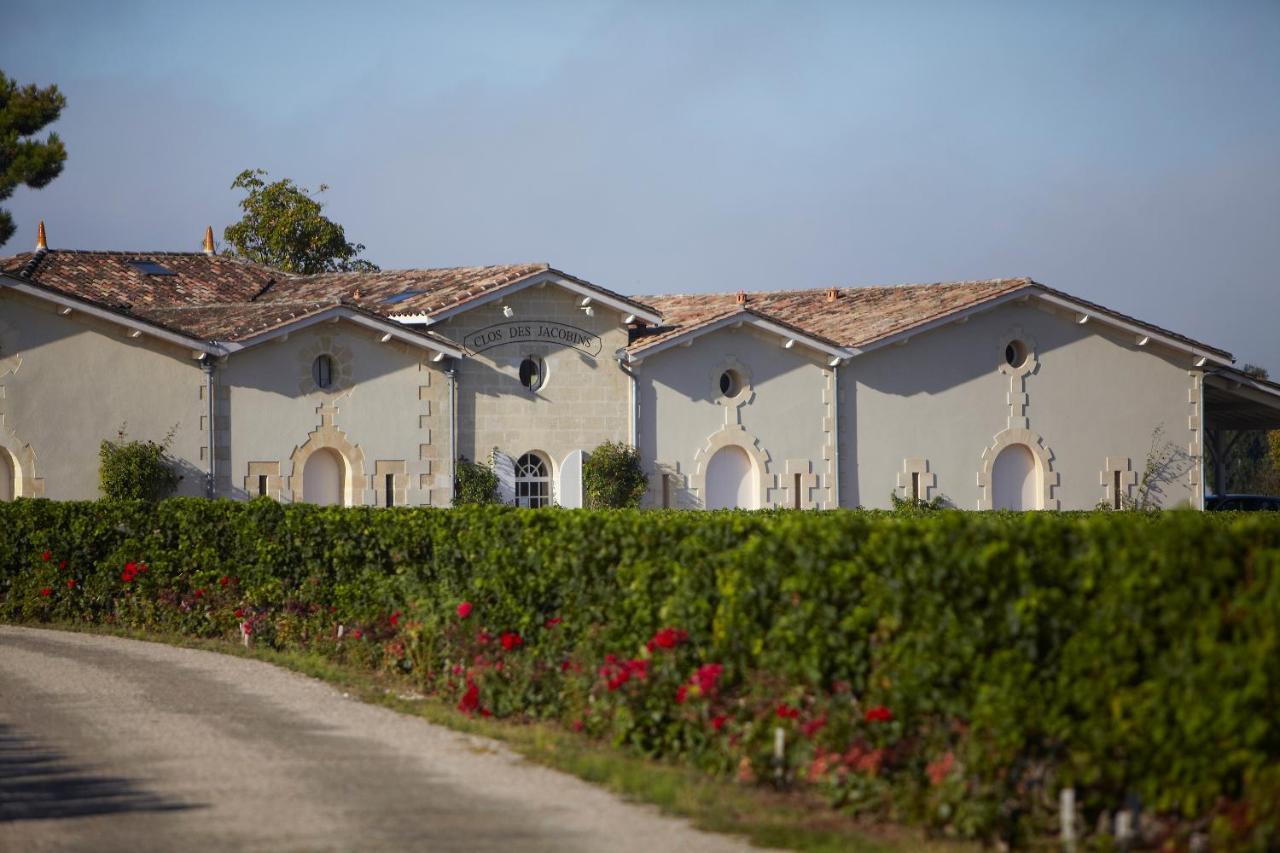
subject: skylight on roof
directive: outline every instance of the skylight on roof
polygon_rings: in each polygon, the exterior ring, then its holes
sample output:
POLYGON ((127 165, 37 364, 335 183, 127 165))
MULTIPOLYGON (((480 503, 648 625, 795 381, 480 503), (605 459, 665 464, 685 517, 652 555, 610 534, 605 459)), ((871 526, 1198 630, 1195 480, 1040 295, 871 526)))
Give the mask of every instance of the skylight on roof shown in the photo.
POLYGON ((127 262, 136 270, 142 274, 152 276, 175 276, 177 273, 152 260, 140 259, 133 259, 127 262))
POLYGON ((409 289, 400 293, 384 298, 380 303, 388 305, 402 302, 424 293, 424 291, 416 289, 409 289))

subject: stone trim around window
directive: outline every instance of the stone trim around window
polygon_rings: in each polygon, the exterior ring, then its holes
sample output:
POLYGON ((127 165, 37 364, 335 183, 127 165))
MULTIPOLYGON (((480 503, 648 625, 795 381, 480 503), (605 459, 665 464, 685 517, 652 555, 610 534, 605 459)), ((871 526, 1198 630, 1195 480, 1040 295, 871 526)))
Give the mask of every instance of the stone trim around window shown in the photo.
POLYGON ((387 507, 386 481, 388 475, 392 476, 392 506, 404 506, 408 504, 409 477, 407 471, 407 464, 405 460, 376 460, 373 481, 374 505, 380 507, 387 507))
POLYGON ((918 480, 919 500, 928 501, 934 496, 929 493, 937 490, 937 477, 935 473, 930 472, 928 459, 921 457, 911 457, 904 459, 902 472, 897 475, 897 489, 900 497, 912 499, 912 492, 913 474, 918 480))
POLYGON ((251 498, 257 497, 263 494, 261 490, 261 478, 265 476, 265 496, 281 502, 284 498, 284 479, 281 475, 281 463, 277 461, 250 461, 247 466, 247 473, 244 479, 244 489, 247 495, 251 498))

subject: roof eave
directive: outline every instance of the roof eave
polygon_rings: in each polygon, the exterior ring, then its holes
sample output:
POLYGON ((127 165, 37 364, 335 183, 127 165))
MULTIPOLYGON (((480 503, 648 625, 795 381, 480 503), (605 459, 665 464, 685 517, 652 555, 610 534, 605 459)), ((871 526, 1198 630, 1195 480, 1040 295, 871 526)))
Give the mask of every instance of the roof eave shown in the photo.
MULTIPOLYGON (((502 300, 523 289, 541 284, 556 284, 600 304, 605 305, 626 316, 633 316, 637 319, 656 325, 661 322, 661 315, 644 305, 620 298, 596 286, 550 267, 496 287, 492 290, 449 307, 429 314, 428 322, 435 324, 483 305, 502 300)), ((401 315, 401 322, 424 322, 419 315, 401 315)))
POLYGON ((216 357, 226 356, 228 350, 216 343, 182 333, 162 325, 111 309, 89 300, 57 291, 14 277, 7 273, 0 273, 0 283, 14 291, 46 301, 73 312, 79 312, 121 326, 150 337, 194 350, 196 355, 216 357))

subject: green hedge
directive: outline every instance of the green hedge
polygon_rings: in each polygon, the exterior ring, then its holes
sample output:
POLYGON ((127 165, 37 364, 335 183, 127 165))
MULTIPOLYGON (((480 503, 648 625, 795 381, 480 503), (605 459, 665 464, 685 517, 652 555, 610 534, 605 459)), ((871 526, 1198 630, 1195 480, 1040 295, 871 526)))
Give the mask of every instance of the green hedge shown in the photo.
POLYGON ((245 625, 259 643, 305 647, 395 673, 473 713, 552 718, 636 750, 775 784, 815 786, 843 808, 924 823, 944 831, 1017 843, 1054 831, 1059 788, 1074 785, 1088 829, 1126 802, 1141 802, 1147 835, 1157 843, 1207 831, 1220 846, 1264 849, 1280 823, 1280 517, 1204 514, 734 513, 464 509, 342 509, 175 498, 158 504, 21 501, 0 505, 0 615, 10 620, 71 620, 235 638, 245 625), (776 727, 787 734, 783 764, 770 756, 776 727))

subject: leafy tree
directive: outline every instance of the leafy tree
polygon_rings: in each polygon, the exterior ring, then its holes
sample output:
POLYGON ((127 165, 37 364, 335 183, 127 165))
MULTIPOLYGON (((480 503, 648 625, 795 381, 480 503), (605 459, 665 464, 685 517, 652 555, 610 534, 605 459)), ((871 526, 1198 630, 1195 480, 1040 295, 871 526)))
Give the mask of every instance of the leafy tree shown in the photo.
MULTIPOLYGON (((27 138, 57 119, 65 104, 65 98, 54 85, 40 90, 33 83, 21 87, 0 70, 0 202, 8 198, 20 184, 37 190, 44 187, 61 173, 66 157, 66 148, 56 133, 50 133, 44 141, 27 138)), ((11 214, 0 208, 0 245, 6 243, 16 230, 11 214)))
POLYGON ((648 479, 643 470, 639 452, 636 448, 614 442, 605 442, 591 452, 583 463, 582 475, 584 504, 588 508, 628 508, 638 506, 648 487, 648 479))
POLYGON ((168 455, 168 450, 173 438, 174 430, 170 431, 163 442, 145 441, 125 441, 125 427, 121 427, 116 442, 104 440, 100 446, 100 487, 104 497, 119 499, 159 500, 172 494, 180 480, 168 455))
MULTIPOLYGON (((380 267, 358 256, 366 246, 347 241, 343 227, 322 215, 323 205, 304 187, 299 187, 287 178, 268 183, 264 179, 266 171, 257 169, 242 171, 230 186, 248 193, 239 205, 244 212, 240 221, 224 229, 224 238, 232 248, 231 254, 288 272, 302 274, 342 271, 377 271, 380 267)), ((320 184, 316 195, 327 190, 327 185, 320 184)))
POLYGON ((494 504, 499 502, 498 491, 499 480, 497 474, 488 466, 470 461, 463 457, 457 461, 455 472, 455 492, 454 505, 467 505, 494 504))

